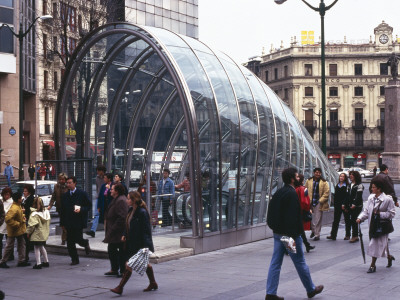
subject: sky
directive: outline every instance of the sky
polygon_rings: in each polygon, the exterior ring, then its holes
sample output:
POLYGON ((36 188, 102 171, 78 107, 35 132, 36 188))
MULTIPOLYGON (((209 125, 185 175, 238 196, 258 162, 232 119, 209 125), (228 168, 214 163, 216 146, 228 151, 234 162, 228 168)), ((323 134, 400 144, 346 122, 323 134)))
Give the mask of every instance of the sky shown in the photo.
MULTIPOLYGON (((239 63, 245 63, 250 57, 261 56, 263 46, 266 54, 270 53, 271 45, 275 48, 279 48, 282 40, 284 48, 288 48, 292 37, 296 36, 297 41, 301 41, 301 31, 314 31, 315 41, 318 42, 321 34, 321 21, 319 13, 306 6, 301 0, 288 0, 281 5, 275 4, 274 0, 199 0, 199 39, 214 49, 223 51, 239 63)), ((393 28, 393 39, 400 36, 400 0, 340 0, 325 14, 325 41, 343 41, 345 35, 347 42, 358 43, 369 42, 370 36, 374 39, 374 30, 383 20, 393 28)), ((320 0, 307 0, 311 5, 319 7, 320 0)), ((330 5, 334 0, 325 0, 325 5, 330 5)))

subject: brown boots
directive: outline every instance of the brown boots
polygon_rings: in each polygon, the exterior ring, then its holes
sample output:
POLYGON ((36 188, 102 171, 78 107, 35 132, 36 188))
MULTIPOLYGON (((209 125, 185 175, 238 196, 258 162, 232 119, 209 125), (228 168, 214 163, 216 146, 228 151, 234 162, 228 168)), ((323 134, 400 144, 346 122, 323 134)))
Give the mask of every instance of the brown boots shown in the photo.
MULTIPOLYGON (((155 280, 153 269, 150 265, 146 268, 146 273, 148 277, 150 282, 149 286, 145 289, 142 291, 146 292, 158 289, 158 285, 155 280)), ((126 269, 124 273, 120 283, 116 288, 110 290, 113 292, 117 294, 121 295, 123 291, 123 288, 129 279, 133 271, 126 269)))
POLYGON ((123 288, 131 276, 132 272, 131 270, 126 269, 124 273, 120 283, 116 288, 110 290, 113 292, 117 294, 121 295, 123 291, 123 288))
POLYGON ((154 274, 152 266, 149 265, 146 270, 146 273, 148 277, 150 282, 149 286, 145 289, 144 288, 143 292, 153 291, 151 290, 156 290, 158 289, 158 285, 155 280, 154 274))

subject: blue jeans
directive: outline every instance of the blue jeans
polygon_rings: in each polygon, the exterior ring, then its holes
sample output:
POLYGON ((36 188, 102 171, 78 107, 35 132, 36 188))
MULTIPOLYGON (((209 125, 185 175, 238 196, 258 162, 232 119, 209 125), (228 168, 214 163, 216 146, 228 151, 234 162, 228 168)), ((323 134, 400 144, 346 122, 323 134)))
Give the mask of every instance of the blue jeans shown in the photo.
POLYGON ((99 214, 98 210, 96 210, 95 216, 92 223, 91 231, 96 232, 98 226, 100 213, 99 214))
MULTIPOLYGON (((278 289, 281 267, 285 253, 285 247, 280 240, 282 236, 278 234, 274 234, 274 249, 269 269, 267 282, 266 287, 267 294, 273 295, 277 295, 277 289, 278 289)), ((315 288, 311 278, 309 269, 307 265, 304 257, 304 253, 302 247, 302 240, 300 234, 295 240, 297 252, 296 254, 288 252, 294 264, 298 274, 307 292, 307 293, 312 292, 315 288)))
POLYGON ((9 188, 11 185, 11 176, 6 175, 7 181, 9 188))

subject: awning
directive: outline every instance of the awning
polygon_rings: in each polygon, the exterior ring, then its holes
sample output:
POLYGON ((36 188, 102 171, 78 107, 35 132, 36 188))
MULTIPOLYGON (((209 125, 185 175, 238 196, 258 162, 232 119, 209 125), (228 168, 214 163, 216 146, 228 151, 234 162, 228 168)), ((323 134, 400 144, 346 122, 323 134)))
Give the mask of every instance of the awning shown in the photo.
POLYGON ((346 156, 345 159, 354 159, 354 157, 349 155, 350 156, 346 156))

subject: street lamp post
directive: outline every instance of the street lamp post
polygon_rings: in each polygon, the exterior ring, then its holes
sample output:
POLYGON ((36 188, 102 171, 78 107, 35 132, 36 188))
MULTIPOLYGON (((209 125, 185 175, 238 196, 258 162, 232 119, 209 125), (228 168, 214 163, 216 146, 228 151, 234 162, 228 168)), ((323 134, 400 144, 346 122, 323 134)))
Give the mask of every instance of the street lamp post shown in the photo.
MULTIPOLYGON (((321 98, 322 120, 322 151, 326 156, 326 96, 325 83, 326 79, 325 74, 325 49, 324 28, 324 18, 326 11, 327 11, 336 4, 338 0, 336 0, 331 4, 327 6, 325 5, 324 0, 320 0, 319 7, 315 7, 310 4, 304 0, 300 0, 303 2, 309 7, 315 11, 319 12, 321 19, 321 90, 322 88, 321 94, 321 98)), ((274 0, 278 4, 282 4, 287 0, 274 0)))
POLYGON ((41 19, 43 20, 48 19, 52 19, 52 15, 45 15, 36 18, 31 24, 25 32, 23 32, 22 17, 20 17, 19 31, 17 35, 7 24, 2 24, 1 28, 2 27, 7 27, 12 33, 19 41, 19 179, 24 180, 23 166, 24 160, 24 148, 23 141, 24 143, 23 134, 23 125, 24 113, 23 90, 23 41, 24 39, 33 27, 37 20, 41 19))

